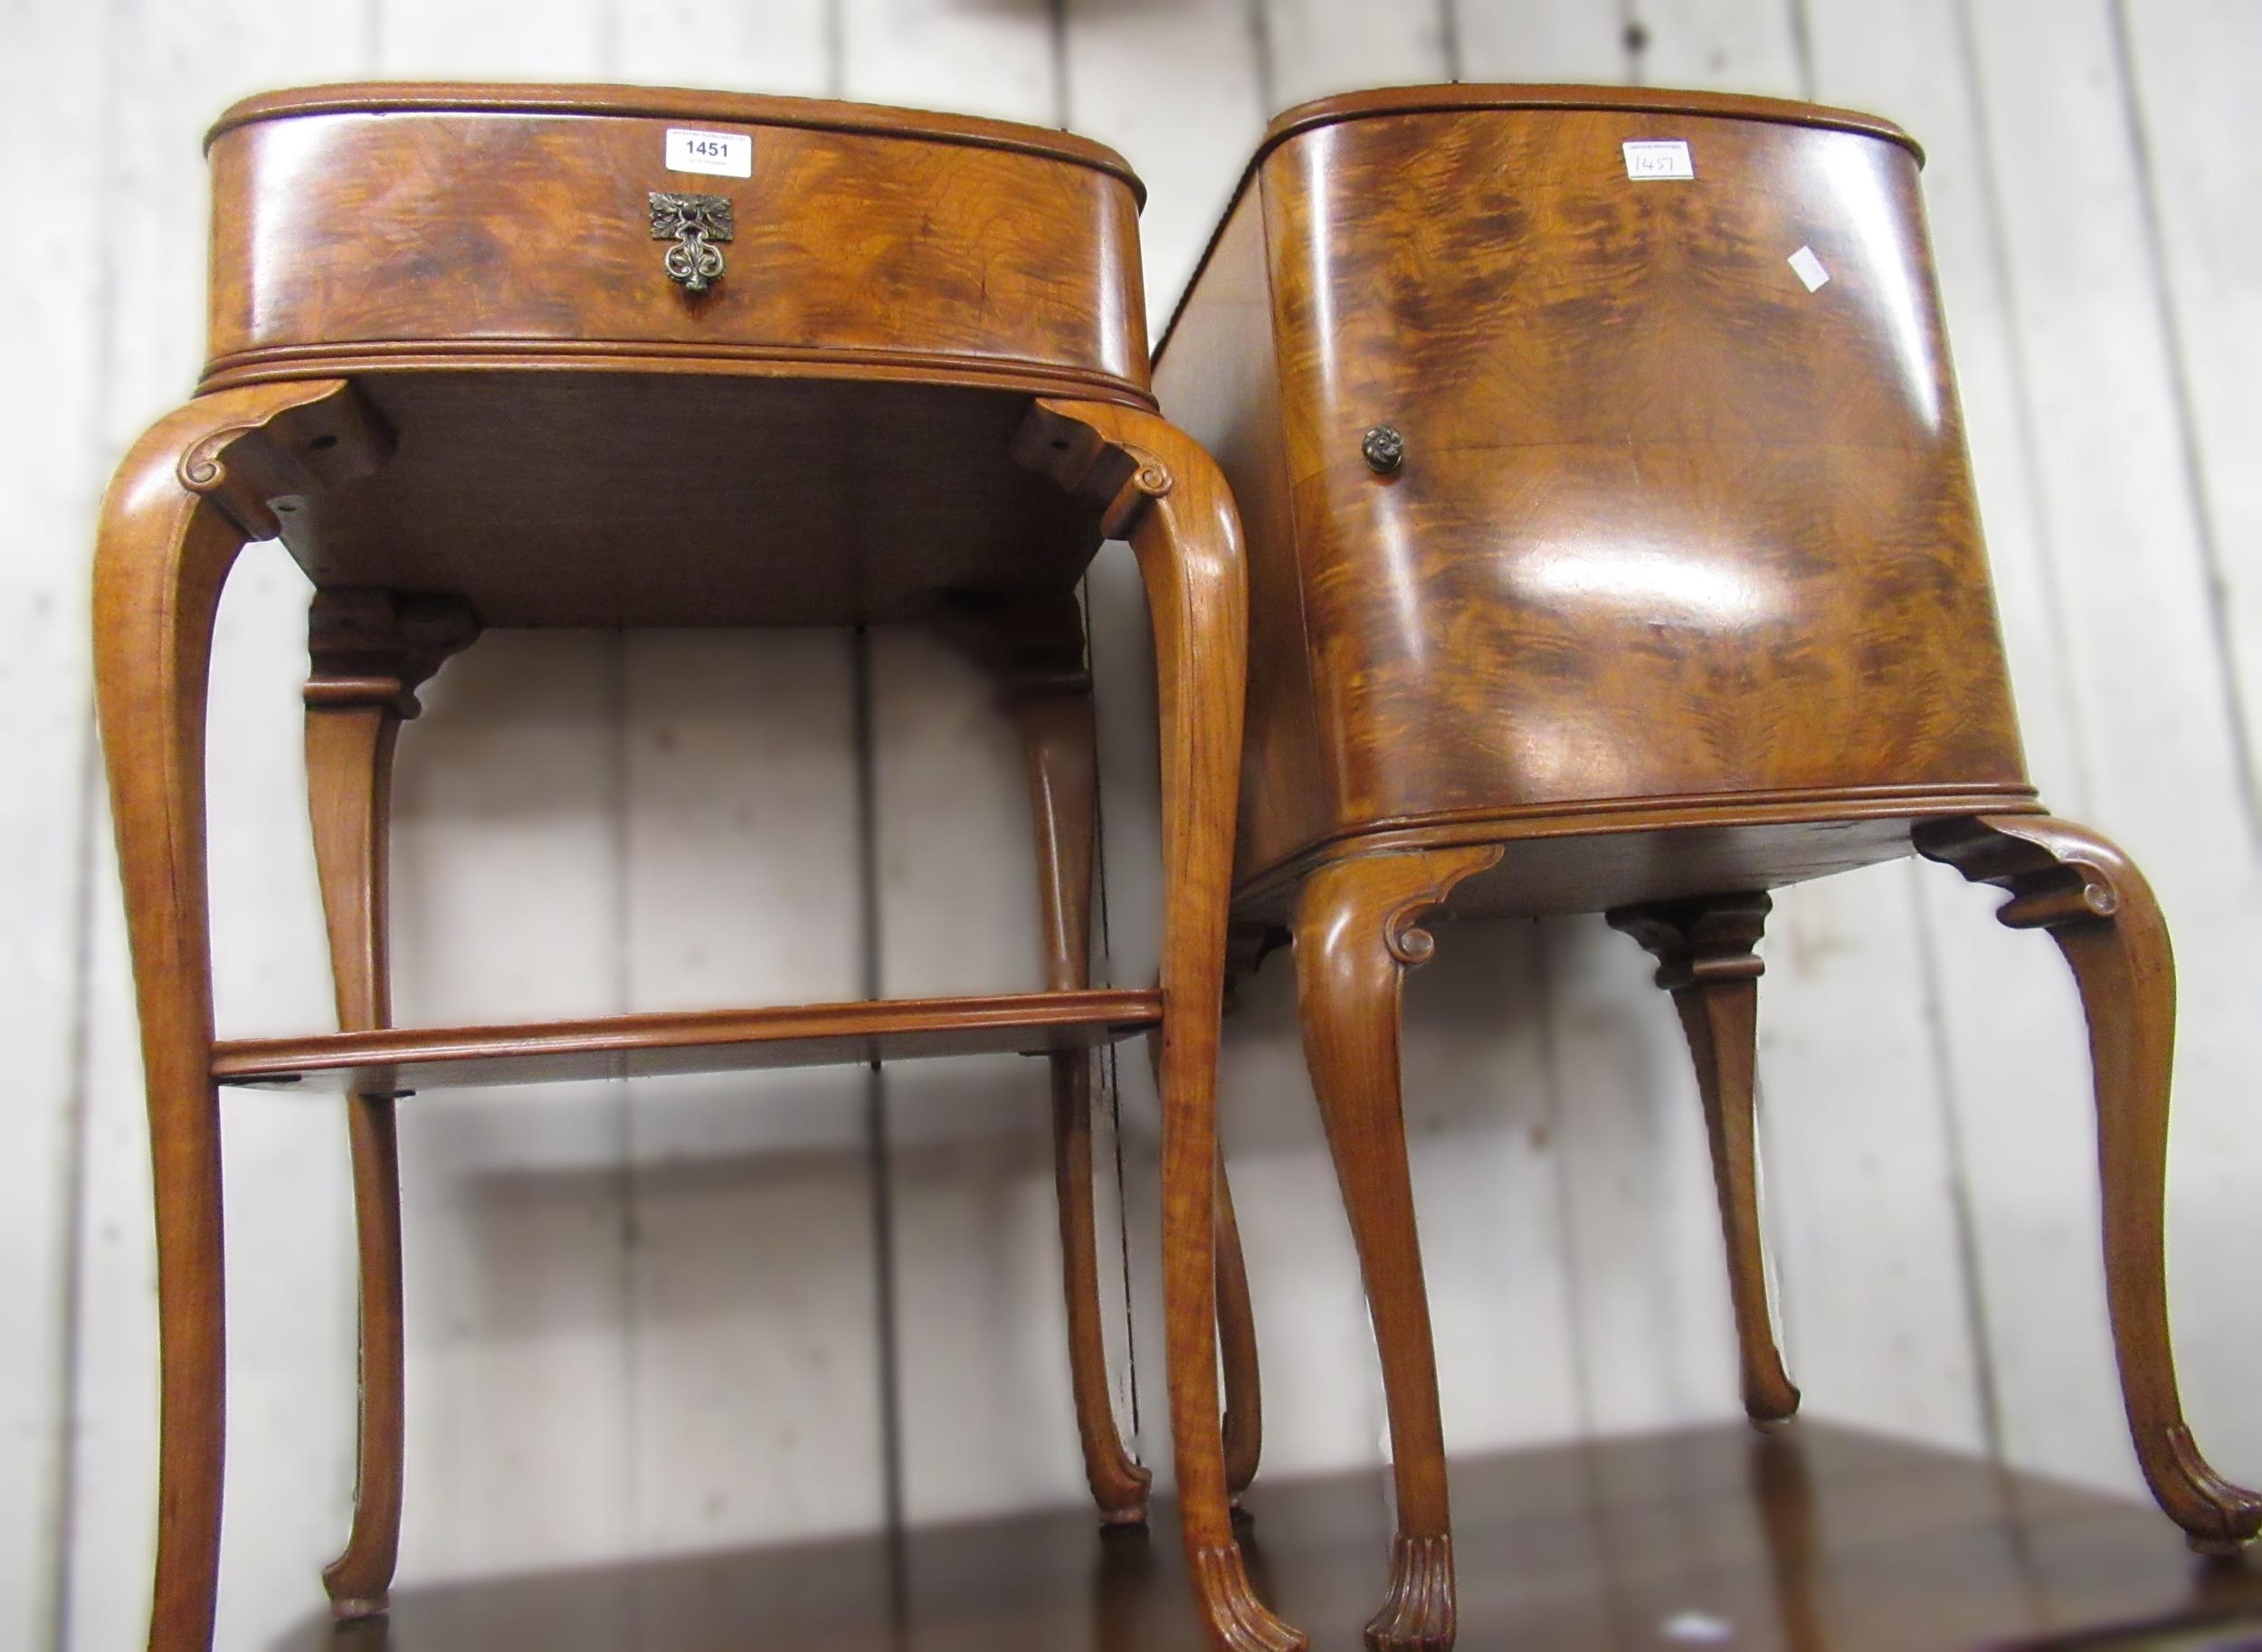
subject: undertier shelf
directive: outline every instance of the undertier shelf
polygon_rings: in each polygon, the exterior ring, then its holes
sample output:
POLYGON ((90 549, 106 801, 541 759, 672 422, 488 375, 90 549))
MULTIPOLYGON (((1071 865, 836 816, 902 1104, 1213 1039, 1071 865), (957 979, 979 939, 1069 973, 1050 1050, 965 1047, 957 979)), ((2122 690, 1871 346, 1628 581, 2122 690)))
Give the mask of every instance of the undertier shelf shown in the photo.
POLYGON ((686 1012, 643 1013, 585 1020, 446 1029, 401 1029, 220 1041, 214 1048, 213 1073, 217 1083, 367 1094, 600 1078, 629 1078, 760 1068, 857 1064, 924 1057, 1010 1053, 1036 1055, 1089 1049, 1152 1030, 1160 1024, 1164 997, 1153 989, 1076 991, 686 1012))

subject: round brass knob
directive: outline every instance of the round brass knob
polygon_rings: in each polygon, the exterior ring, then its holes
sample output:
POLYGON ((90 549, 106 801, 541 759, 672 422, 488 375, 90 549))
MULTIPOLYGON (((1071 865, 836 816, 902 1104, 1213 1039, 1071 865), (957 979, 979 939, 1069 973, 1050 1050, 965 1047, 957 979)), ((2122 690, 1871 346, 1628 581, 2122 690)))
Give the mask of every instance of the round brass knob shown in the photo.
POLYGON ((1368 466, 1378 474, 1388 474, 1397 471, 1403 460, 1405 443, 1402 432, 1394 427, 1383 423, 1365 431, 1361 451, 1368 466))

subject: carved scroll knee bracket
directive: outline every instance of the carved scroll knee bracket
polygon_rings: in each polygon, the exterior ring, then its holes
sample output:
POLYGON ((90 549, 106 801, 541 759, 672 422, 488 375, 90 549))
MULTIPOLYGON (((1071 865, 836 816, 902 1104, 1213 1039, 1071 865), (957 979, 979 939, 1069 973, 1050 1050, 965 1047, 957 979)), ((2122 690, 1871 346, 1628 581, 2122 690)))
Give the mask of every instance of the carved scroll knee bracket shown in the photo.
POLYGON ((1774 1331, 1759 1210, 1755 1104, 1757 982, 1764 967, 1755 950, 1773 905, 1767 894, 1754 892, 1640 905, 1611 911, 1606 920, 1658 958, 1657 984, 1671 992, 1691 1051, 1705 1111, 1738 1341, 1746 1416, 1762 1429, 1781 1426, 1795 1414, 1801 1395, 1787 1376, 1774 1331))
POLYGON ((1914 833, 1918 852, 2010 894, 1997 916, 2010 928, 2047 930, 2073 969, 2088 1026, 2097 1116, 2107 1294, 2126 1412, 2139 1463, 2155 1499, 2201 1553, 2230 1552, 2262 1532, 2262 1497, 2221 1478, 2200 1454, 2182 1415, 2170 1340, 2163 1243, 2166 1159, 2175 1002, 2172 954, 2166 926, 2147 881, 2118 847, 2084 828, 2048 817, 2015 815, 1926 822, 1914 833))
POLYGON ((1606 923, 1632 937, 1659 961, 1655 984, 1668 991, 1760 978, 1765 965, 1755 951, 1772 907, 1772 898, 1763 892, 1656 903, 1617 908, 1606 914, 1606 923))
POLYGON ((1224 1008, 1229 1014, 1238 1007, 1240 987, 1259 971, 1267 958, 1291 945, 1291 932, 1284 926, 1276 924, 1235 922, 1229 930, 1225 977, 1224 1008))
POLYGON ((316 592, 310 604, 309 625, 309 675, 303 693, 309 710, 375 709, 407 721, 421 714, 416 690, 451 657, 476 641, 482 628, 469 604, 454 596, 403 594, 372 588, 330 588, 316 592))
MULTIPOLYGON (((1098 423, 1075 415, 1069 404, 1039 400, 1014 434, 1012 456, 1024 467, 1049 477, 1067 493, 1101 509, 1101 529, 1110 538, 1130 537, 1135 522, 1150 502, 1168 496, 1174 483, 1171 470, 1161 456, 1144 446, 1106 432, 1098 423)), ((1155 433, 1188 441, 1153 415, 1094 406, 1090 412, 1110 415, 1107 424, 1141 423, 1155 427, 1155 433)))

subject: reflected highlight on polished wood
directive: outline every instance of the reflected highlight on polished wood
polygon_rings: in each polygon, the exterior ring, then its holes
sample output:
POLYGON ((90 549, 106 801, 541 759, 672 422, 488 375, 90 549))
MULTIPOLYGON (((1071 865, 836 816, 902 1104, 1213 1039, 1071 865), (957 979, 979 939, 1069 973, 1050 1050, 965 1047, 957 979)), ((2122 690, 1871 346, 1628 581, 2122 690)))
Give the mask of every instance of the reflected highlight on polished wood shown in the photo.
MULTIPOLYGON (((1727 1429, 1594 1441, 1459 1463, 1463 1644, 1494 1652, 1639 1652, 1686 1645, 1761 1652, 2196 1652, 2262 1637, 2262 1576, 2193 1562, 2149 1509, 1899 1442, 1813 1423, 1773 1438, 1727 1429), (2211 1623, 2217 1638, 2167 1639, 2211 1623)), ((503 1625, 515 1641, 555 1652, 1202 1652, 1208 1644, 1170 1543, 1134 1530, 1093 1544, 1086 1513, 1064 1509, 834 1542, 403 1589, 390 1618, 337 1633, 318 1621, 277 1643, 271 1652, 487 1652, 503 1625)), ((1371 1473, 1259 1485, 1253 1552, 1273 1597, 1316 1630, 1317 1652, 1353 1652, 1388 1519, 1371 1473)))
POLYGON ((1462 85, 1349 94, 1283 115, 1262 143, 1164 341, 1155 382, 1165 407, 1217 455, 1244 507, 1254 604, 1234 909, 1237 969, 1292 926, 1307 1049, 1363 1266, 1386 1386, 1401 1513, 1386 1603, 1367 1631, 1377 1652, 1451 1645, 1456 1617, 1443 1452, 1400 1106, 1398 980, 1429 951, 1401 945, 1406 901, 1441 918, 1603 911, 1658 955, 1687 1034, 1707 1121, 1748 1413, 1766 1427, 1797 1407, 1767 1310, 1754 1114, 1759 936, 1769 889, 1918 850, 2014 892, 2004 920, 2050 928, 2074 966, 2092 1029, 2111 1307, 2133 1443, 2161 1507, 2203 1549, 2233 1548, 2262 1530, 2262 1499, 2216 1476, 2190 1438, 2175 1392, 2161 1259, 2172 986, 2165 928, 2139 873, 2100 839, 2046 817, 2026 776, 1918 190, 1919 150, 1887 121, 1792 102, 1676 91, 1462 85))
MULTIPOLYGON (((1088 1050, 1134 1031, 1159 1036, 1164 1116, 1163 1240, 1174 1442, 1192 1580, 1214 1642, 1227 1652, 1292 1652, 1305 1642, 1257 1601, 1232 1529, 1218 1391, 1218 1279, 1240 1280, 1238 1258, 1220 1258, 1214 1072, 1245 665, 1245 574, 1234 508, 1207 455, 1151 411, 1136 242, 1137 182, 1111 151, 1037 128, 848 105, 638 88, 358 85, 274 94, 236 107, 215 129, 210 356, 201 394, 154 427, 120 467, 106 502, 96 560, 97 684, 141 1017, 155 1167, 163 1405, 152 1652, 204 1652, 214 1622, 226 1372, 216 1082, 335 1086, 349 1093, 363 1282, 362 1442, 353 1535, 326 1578, 343 1619, 384 1611, 401 1504, 400 1267, 393 1102, 415 1088, 1002 1051, 1052 1061, 1073 1385, 1094 1492, 1108 1520, 1138 1519, 1145 1488, 1109 1417, 1090 1234, 1088 1050), (386 1025, 384 830, 390 753, 418 681, 484 626, 849 625, 1016 612, 1049 616, 1032 657, 1002 661, 1030 750, 1047 920, 1048 989, 1035 993, 601 1018, 504 1027, 398 1030, 386 1025), (218 593, 242 543, 279 536, 316 587, 307 730, 312 813, 342 1031, 215 1042, 203 838, 204 691, 218 593), (1092 760, 1074 584, 1107 535, 1130 540, 1154 610, 1163 715, 1165 918, 1162 981, 1150 992, 1088 986, 1092 760), (670 120, 712 125, 751 157, 746 177, 702 177, 698 223, 730 232, 723 265, 679 280, 650 196, 685 189, 667 160, 670 120)), ((1228 1292, 1239 1477, 1254 1461, 1254 1388, 1245 1295, 1228 1292)))

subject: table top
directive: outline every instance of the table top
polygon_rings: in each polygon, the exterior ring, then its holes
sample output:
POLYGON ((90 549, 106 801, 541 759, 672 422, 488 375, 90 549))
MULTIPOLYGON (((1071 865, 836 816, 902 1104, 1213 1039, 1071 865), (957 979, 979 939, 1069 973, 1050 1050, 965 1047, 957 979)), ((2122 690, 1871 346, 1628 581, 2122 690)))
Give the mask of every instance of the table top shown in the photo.
POLYGON ((583 83, 373 81, 328 84, 272 90, 242 99, 224 110, 206 134, 206 148, 224 133, 254 122, 317 114, 434 112, 594 115, 728 123, 917 138, 1022 152, 1087 166, 1119 177, 1143 204, 1145 187, 1122 155, 1108 147, 1065 131, 979 117, 836 100, 671 87, 583 83))
MULTIPOLYGON (((1699 1644, 1740 1652, 2161 1651, 2249 1646, 2262 1630, 2262 1579, 2249 1567, 2203 1567, 2155 1509, 1877 1437, 1805 1420, 1770 1439, 1738 1426, 1586 1442, 1459 1460, 1453 1466, 1462 1647, 1472 1652, 1591 1652, 1699 1644)), ((390 1619, 334 1630, 310 1598, 306 1625, 272 1643, 277 1652, 465 1652, 506 1639, 557 1652, 704 1652, 717 1646, 882 1652, 1207 1652, 1188 1597, 1171 1506, 1159 1504, 1153 1531, 1099 1534, 1086 1506, 911 1530, 898 1546, 880 1535, 434 1585, 404 1580, 390 1619)), ((1256 1521, 1243 1532, 1268 1597, 1312 1638, 1315 1652, 1358 1652, 1360 1626, 1382 1598, 1389 1524, 1380 1478, 1363 1470, 1297 1482, 1261 1477, 1246 1498, 1256 1521)))
MULTIPOLYGON (((1889 139, 1909 151, 1922 164, 1925 153, 1916 139, 1898 124, 1870 113, 1831 106, 1755 95, 1670 89, 1569 83, 1455 83, 1379 88, 1331 95, 1294 105, 1270 120, 1237 185, 1231 202, 1237 204, 1272 152, 1292 138, 1317 128, 1361 119, 1413 114, 1499 110, 1592 111, 1763 121, 1849 132, 1889 139)), ((1155 348, 1161 356, 1200 277, 1199 266, 1155 348)), ((1232 213, 1230 203, 1219 233, 1232 213)))

